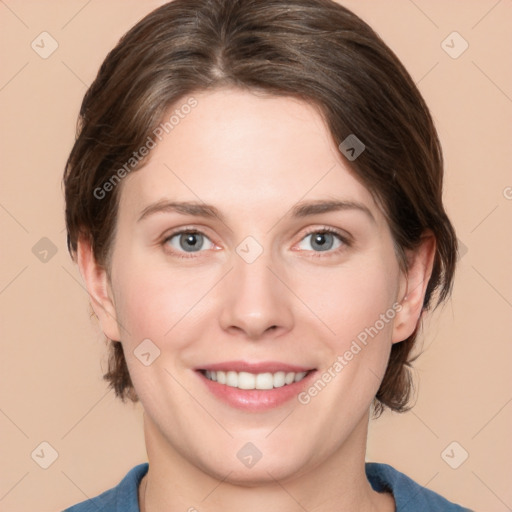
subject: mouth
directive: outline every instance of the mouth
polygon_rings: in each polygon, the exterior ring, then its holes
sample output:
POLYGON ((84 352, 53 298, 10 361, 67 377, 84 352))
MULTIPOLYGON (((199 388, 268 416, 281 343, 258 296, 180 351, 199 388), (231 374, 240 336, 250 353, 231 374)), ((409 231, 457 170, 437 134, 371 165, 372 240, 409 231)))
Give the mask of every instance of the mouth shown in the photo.
POLYGON ((275 408, 296 397, 310 381, 316 369, 276 362, 260 363, 248 363, 240 361, 234 361, 201 367, 196 370, 209 392, 224 403, 232 407, 248 411, 257 412, 275 408))

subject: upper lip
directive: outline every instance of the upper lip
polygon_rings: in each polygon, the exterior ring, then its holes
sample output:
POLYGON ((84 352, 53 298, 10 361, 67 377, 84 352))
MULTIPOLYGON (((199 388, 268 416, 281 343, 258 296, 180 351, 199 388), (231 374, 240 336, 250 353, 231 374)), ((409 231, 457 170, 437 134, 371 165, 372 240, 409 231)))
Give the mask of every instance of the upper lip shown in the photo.
POLYGON ((302 372, 307 372, 315 368, 274 361, 257 362, 235 361, 227 361, 218 363, 204 365, 197 368, 197 370, 218 371, 225 371, 246 372, 255 374, 264 373, 276 373, 280 371, 287 372, 293 372, 297 373, 302 372))

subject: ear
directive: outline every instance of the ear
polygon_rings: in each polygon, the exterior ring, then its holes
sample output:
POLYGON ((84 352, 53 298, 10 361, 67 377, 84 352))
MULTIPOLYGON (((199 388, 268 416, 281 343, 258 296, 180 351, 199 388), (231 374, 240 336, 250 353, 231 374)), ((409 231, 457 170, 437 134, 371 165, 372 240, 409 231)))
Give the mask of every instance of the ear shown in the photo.
POLYGON ((419 246, 412 250, 406 251, 407 263, 408 267, 406 272, 402 273, 401 278, 399 300, 401 297, 401 309, 397 311, 393 328, 392 342, 397 343, 406 339, 413 334, 417 327, 423 310, 423 304, 426 291, 431 275, 434 261, 436 246, 436 241, 435 237, 431 231, 427 231, 422 237, 419 246))
POLYGON ((104 333, 110 340, 117 341, 121 340, 113 297, 109 279, 105 268, 96 262, 90 242, 84 237, 80 237, 77 244, 77 261, 81 276, 84 281, 91 300, 91 304, 95 313, 99 320, 101 328, 104 333))

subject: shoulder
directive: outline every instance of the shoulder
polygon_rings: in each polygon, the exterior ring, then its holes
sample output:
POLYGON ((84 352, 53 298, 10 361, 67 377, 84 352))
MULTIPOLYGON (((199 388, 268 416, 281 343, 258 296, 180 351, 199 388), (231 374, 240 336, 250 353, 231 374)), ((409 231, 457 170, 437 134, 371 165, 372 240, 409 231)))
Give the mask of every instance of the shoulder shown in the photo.
POLYGON ((132 468, 117 486, 104 492, 98 496, 87 500, 67 508, 64 512, 139 512, 138 501, 138 486, 141 480, 148 470, 148 463, 143 463, 132 468))
POLYGON ((380 492, 389 491, 393 494, 396 504, 396 512, 411 512, 420 510, 423 512, 471 512, 470 510, 454 503, 450 502, 438 494, 420 485, 404 474, 398 471, 391 466, 386 464, 376 463, 366 463, 366 471, 367 477, 374 490, 380 492))

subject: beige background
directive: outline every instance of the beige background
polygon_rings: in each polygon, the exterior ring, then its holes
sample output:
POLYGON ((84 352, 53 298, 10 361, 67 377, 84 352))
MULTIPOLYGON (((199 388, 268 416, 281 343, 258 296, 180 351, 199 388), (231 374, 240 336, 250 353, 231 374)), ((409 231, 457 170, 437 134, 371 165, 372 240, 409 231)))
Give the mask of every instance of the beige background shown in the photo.
MULTIPOLYGON (((2 177, 0 192, 0 220, 3 240, 0 273, 1 339, 0 454, 0 511, 55 512, 115 485, 132 466, 145 460, 140 406, 121 405, 100 378, 105 365, 105 345, 95 322, 89 318, 88 297, 66 251, 61 180, 65 160, 73 142, 75 123, 81 99, 107 52, 130 26, 162 1, 93 0, 39 1, 1 0, 0 5, 0 85, 2 177), (44 30, 58 42, 57 50, 44 60, 30 46, 44 30), (46 470, 37 464, 49 460, 49 448, 37 448, 45 440, 59 453, 55 462, 46 470), (57 252, 44 255, 45 237, 51 241, 57 252)), ((510 64, 512 0, 426 0, 348 1, 342 2, 370 23, 405 63, 430 106, 444 146, 446 162, 446 205, 464 248, 451 301, 425 324, 424 353, 415 366, 420 392, 416 407, 406 415, 386 414, 372 425, 367 459, 391 464, 425 486, 479 511, 498 512, 512 509, 512 449, 511 322, 512 294, 511 257, 512 175, 511 171, 512 73, 510 64), (446 53, 440 43, 455 30, 469 43, 469 48, 455 60, 446 53), (464 449, 470 457, 455 470, 447 464, 460 462, 464 449), (445 457, 440 455, 454 440, 458 443, 445 457)), ((454 52, 461 48, 462 41, 447 39, 454 52)))

